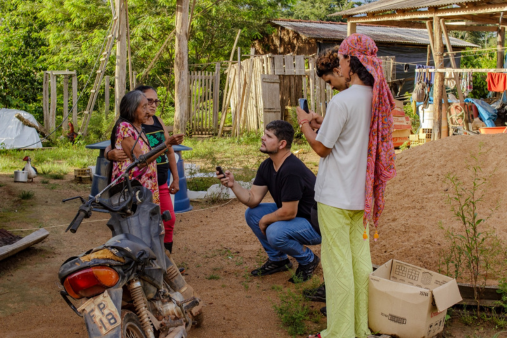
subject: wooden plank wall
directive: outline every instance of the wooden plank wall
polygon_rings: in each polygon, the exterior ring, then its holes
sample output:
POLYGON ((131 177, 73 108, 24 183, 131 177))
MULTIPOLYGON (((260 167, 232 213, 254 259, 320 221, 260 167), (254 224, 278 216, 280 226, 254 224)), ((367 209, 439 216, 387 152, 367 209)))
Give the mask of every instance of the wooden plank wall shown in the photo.
MULTIPOLYGON (((279 82, 279 98, 281 111, 276 119, 290 120, 288 107, 294 107, 299 105, 298 98, 307 98, 309 106, 312 110, 320 114, 325 115, 326 106, 333 96, 333 92, 327 84, 315 74, 315 59, 303 56, 281 55, 264 55, 260 56, 252 56, 248 59, 241 62, 240 77, 237 76, 238 64, 232 65, 227 75, 230 86, 224 90, 227 105, 225 112, 232 115, 232 135, 237 136, 243 131, 258 131, 264 128, 264 117, 273 118, 274 110, 265 116, 264 112, 262 75, 271 75, 278 76, 279 82), (242 93, 238 94, 237 82, 239 78, 241 83, 240 89, 242 93), (237 131, 237 119, 240 120, 240 131, 237 131)), ((264 86, 265 90, 269 88, 273 88, 269 86, 264 86)), ((268 95, 270 101, 272 96, 268 95)), ((268 94, 264 94, 267 99, 268 94)))

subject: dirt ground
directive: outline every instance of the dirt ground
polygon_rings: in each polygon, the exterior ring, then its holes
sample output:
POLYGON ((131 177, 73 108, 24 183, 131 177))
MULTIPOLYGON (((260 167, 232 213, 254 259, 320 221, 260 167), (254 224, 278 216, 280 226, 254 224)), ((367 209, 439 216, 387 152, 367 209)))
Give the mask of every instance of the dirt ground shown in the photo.
MULTIPOLYGON (((44 227, 51 233, 43 242, 0 262, 0 337, 87 337, 83 320, 74 314, 58 294, 61 288, 56 274, 63 260, 101 244, 110 238, 110 232, 105 225, 108 215, 96 213, 74 234, 63 232, 74 216, 79 205, 77 201, 61 203, 61 199, 78 195, 87 196, 91 186, 75 184, 70 175, 63 180, 51 180, 43 185, 41 177, 35 179, 35 183, 14 183, 11 175, 3 174, 0 178, 0 227, 24 237, 34 230, 22 230, 44 227), (35 192, 33 199, 21 200, 18 196, 24 189, 35 192)), ((245 207, 235 199, 222 206, 196 205, 193 211, 178 215, 175 232, 174 259, 179 265, 187 268, 185 277, 205 302, 205 321, 202 328, 190 330, 190 337, 289 337, 271 305, 279 301, 276 286, 293 287, 288 281, 289 273, 281 273, 262 278, 253 278, 248 273, 265 260, 265 254, 243 219, 245 207)), ((451 221, 448 207, 444 205, 442 180, 445 173, 463 167, 464 156, 455 156, 459 150, 473 150, 479 140, 464 139, 472 137, 454 137, 446 140, 404 151, 397 159, 398 177, 389 183, 386 195, 386 208, 381 221, 380 241, 372 246, 373 263, 381 264, 393 258, 436 270, 438 259, 437 254, 442 245, 443 232, 438 229, 438 220, 451 221)), ((506 181, 505 145, 507 135, 496 139, 481 138, 489 152, 494 152, 487 160, 498 168, 492 194, 502 199, 500 213, 491 221, 505 241, 506 181)), ((455 337, 482 336, 490 337, 501 331, 484 325, 465 327, 456 317, 446 328, 446 335, 455 337)), ((310 163, 318 160, 317 155, 308 154, 302 157, 310 163)), ((319 310, 324 303, 311 303, 313 309, 319 310)), ((312 325, 316 330, 325 326, 325 317, 319 325, 312 325)), ((322 271, 319 267, 315 277, 322 278, 322 271)), ((320 246, 313 246, 313 250, 320 255, 320 246)))

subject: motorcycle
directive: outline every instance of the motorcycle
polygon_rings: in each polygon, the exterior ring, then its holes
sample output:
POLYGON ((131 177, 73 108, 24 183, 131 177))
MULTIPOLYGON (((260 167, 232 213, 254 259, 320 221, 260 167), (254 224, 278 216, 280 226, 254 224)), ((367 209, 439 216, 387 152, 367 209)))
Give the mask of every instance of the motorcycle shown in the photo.
POLYGON ((164 229, 161 221, 172 218, 168 210, 161 214, 159 205, 153 203, 151 191, 141 186, 139 182, 129 179, 129 172, 166 147, 162 144, 132 162, 121 177, 111 183, 98 194, 87 201, 79 196, 66 199, 62 202, 79 199, 82 203, 77 214, 66 231, 76 232, 84 218, 90 218, 93 211, 107 212, 112 216, 107 223, 113 237, 104 244, 80 255, 71 257, 62 264, 59 271, 59 278, 64 288, 60 293, 67 304, 78 316, 83 317, 90 337, 185 337, 192 326, 199 327, 203 321, 202 303, 190 285, 187 284, 163 244, 164 229), (69 299, 85 301, 78 307, 69 299))

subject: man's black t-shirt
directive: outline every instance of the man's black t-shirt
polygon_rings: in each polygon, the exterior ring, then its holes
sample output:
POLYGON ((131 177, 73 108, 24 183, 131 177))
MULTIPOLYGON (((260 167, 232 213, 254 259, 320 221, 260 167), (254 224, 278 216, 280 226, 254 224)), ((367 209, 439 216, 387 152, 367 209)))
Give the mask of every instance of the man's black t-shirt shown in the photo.
POLYGON ((277 172, 274 168, 273 161, 269 158, 264 161, 260 166, 258 170, 253 184, 259 186, 267 186, 269 191, 275 202, 278 208, 282 208, 282 202, 286 202, 299 201, 298 208, 297 217, 301 217, 307 219, 311 224, 311 209, 315 203, 314 197, 315 195, 314 189, 316 177, 304 164, 304 163, 295 156, 291 154, 284 162, 277 172))

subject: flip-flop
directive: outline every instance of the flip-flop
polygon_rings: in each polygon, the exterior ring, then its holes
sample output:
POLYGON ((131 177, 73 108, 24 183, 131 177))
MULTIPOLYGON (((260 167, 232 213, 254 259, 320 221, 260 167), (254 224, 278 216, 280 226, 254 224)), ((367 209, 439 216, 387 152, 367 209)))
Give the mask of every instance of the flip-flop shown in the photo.
POLYGON ((308 336, 308 338, 322 338, 320 333, 316 333, 318 334, 313 334, 308 336))

